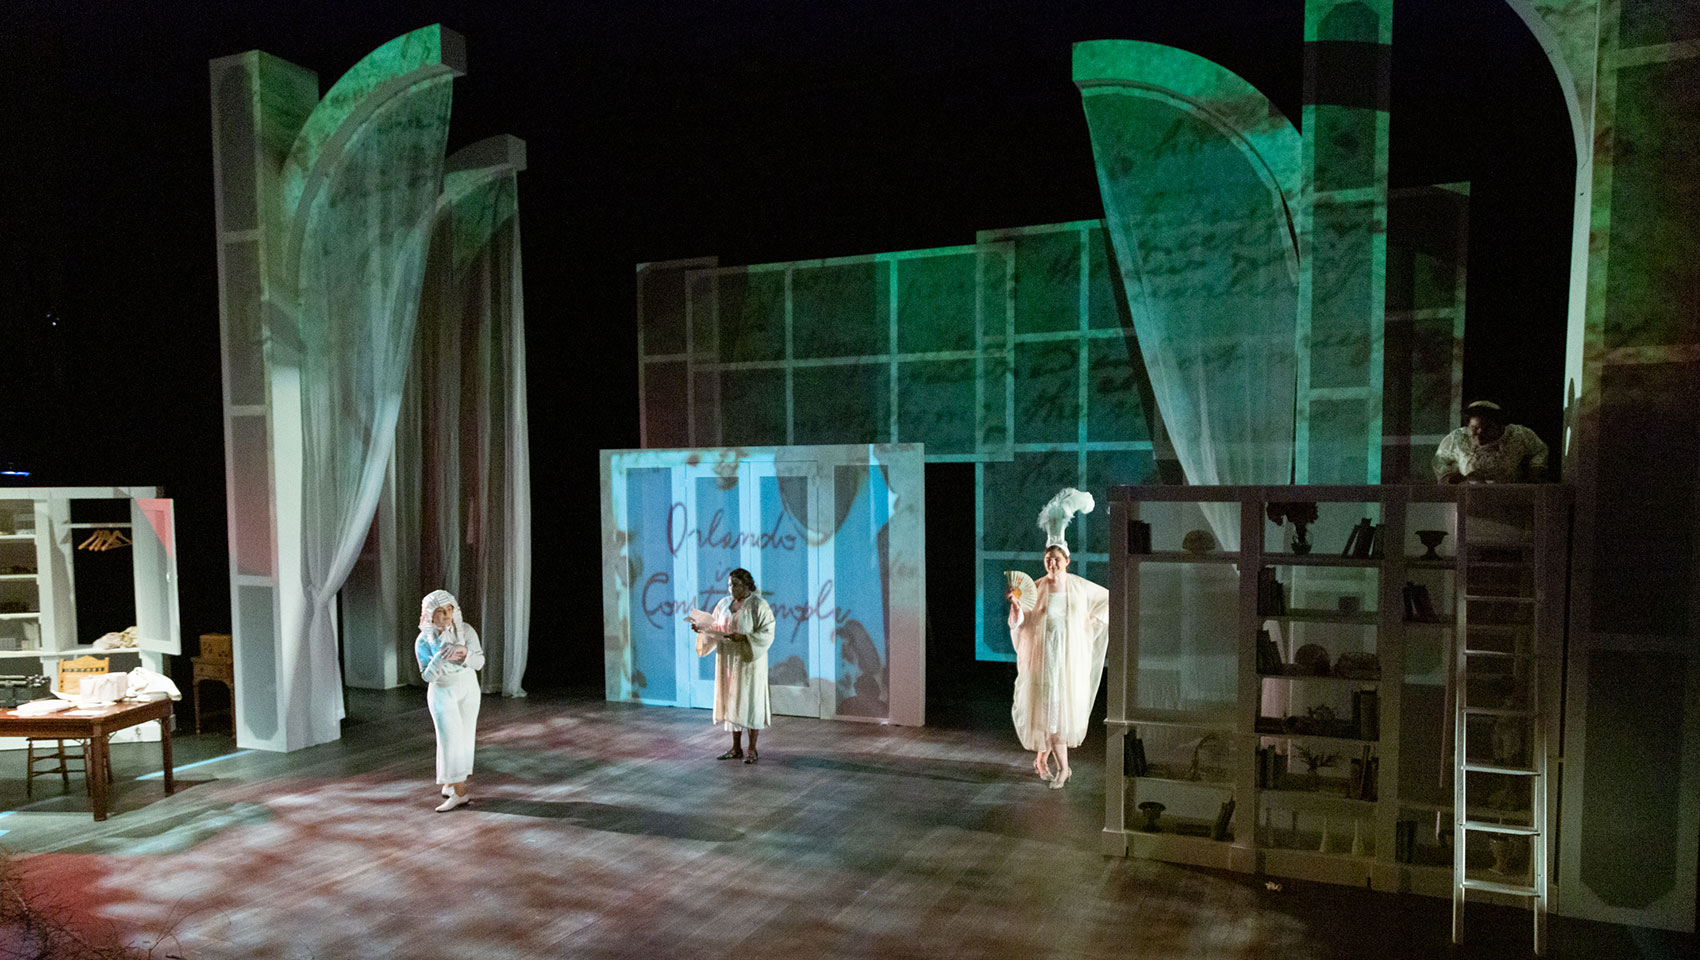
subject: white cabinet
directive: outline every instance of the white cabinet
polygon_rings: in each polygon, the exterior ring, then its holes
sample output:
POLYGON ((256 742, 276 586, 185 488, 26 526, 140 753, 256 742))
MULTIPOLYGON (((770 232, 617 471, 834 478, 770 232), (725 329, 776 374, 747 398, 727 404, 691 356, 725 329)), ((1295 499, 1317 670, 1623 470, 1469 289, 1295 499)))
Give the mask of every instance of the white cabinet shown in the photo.
MULTIPOLYGON (((1530 485, 1483 488, 1390 486, 1118 487, 1109 492, 1112 536, 1105 848, 1107 852, 1383 889, 1448 895, 1453 879, 1454 683, 1448 682, 1466 612, 1476 634, 1523 630, 1529 656, 1555 655, 1567 552, 1563 487, 1530 485), (1518 569, 1533 611, 1514 622, 1489 623, 1462 603, 1490 590, 1492 576, 1518 569), (1535 561, 1513 568, 1501 555, 1511 512, 1539 528, 1535 561), (1379 529, 1358 551, 1348 546, 1357 527, 1379 529), (1291 517, 1304 519, 1307 535, 1295 545, 1291 517)), ((1467 868, 1491 862, 1485 845, 1463 851, 1467 868)), ((1520 824, 1542 817, 1542 806, 1524 797, 1520 824)), ((1519 811, 1495 810, 1496 822, 1509 823, 1519 811)))
POLYGON ((7 664, 5 660, 41 660, 40 673, 52 673, 52 659, 86 653, 99 635, 136 625, 142 661, 159 670, 162 656, 180 653, 180 637, 173 502, 157 497, 153 487, 77 487, 73 488, 0 488, 0 674, 34 673, 33 663, 7 664), (127 618, 114 612, 107 615, 126 622, 81 623, 78 614, 76 573, 78 549, 101 552, 129 565, 134 604, 127 618))

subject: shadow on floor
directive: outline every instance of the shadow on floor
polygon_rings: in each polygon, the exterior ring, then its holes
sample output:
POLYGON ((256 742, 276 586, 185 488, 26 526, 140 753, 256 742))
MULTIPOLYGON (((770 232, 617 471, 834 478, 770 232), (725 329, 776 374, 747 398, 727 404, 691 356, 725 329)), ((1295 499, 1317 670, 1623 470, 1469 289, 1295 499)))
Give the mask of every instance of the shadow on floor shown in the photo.
POLYGON ((561 821, 589 829, 622 834, 651 836, 669 839, 694 840, 719 843, 744 840, 744 834, 707 818, 599 803, 575 801, 537 801, 498 797, 477 799, 475 803, 483 812, 561 821))

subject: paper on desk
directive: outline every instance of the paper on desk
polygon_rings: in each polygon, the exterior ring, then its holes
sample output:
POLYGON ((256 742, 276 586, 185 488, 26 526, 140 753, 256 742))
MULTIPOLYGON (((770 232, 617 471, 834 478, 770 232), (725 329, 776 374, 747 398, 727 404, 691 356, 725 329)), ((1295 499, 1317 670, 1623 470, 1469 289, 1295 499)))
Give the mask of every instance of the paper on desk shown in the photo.
POLYGON ((21 716, 42 716, 72 709, 74 704, 67 700, 38 700, 18 705, 14 712, 21 716))

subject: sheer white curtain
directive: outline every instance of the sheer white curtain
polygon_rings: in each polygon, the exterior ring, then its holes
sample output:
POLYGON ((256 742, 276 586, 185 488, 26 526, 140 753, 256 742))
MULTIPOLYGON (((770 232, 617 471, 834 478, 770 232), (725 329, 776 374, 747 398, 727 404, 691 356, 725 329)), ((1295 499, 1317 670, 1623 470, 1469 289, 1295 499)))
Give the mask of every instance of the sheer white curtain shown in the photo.
MULTIPOLYGON (((1213 64, 1188 55, 1161 76, 1127 88, 1108 85, 1082 88, 1108 232, 1154 395, 1189 484, 1288 484, 1292 472, 1298 291, 1297 252, 1289 204, 1295 202, 1298 135, 1272 108, 1237 116, 1256 91, 1213 64)), ((1227 550, 1239 548, 1238 507, 1212 505, 1205 512, 1217 539, 1227 550)))
POLYGON ((383 489, 417 323, 420 286, 432 214, 442 184, 444 143, 448 127, 451 78, 445 75, 418 84, 408 95, 387 101, 346 146, 306 213, 298 277, 297 320, 301 346, 301 400, 303 439, 301 564, 305 604, 302 655, 296 658, 296 688, 311 698, 301 742, 308 745, 337 739, 343 707, 334 606, 337 594, 358 556, 383 489))
MULTIPOLYGON (((1153 44, 1109 42, 1076 46, 1076 81, 1081 87, 1112 250, 1157 405, 1189 484, 1282 484, 1290 481, 1293 459, 1298 259, 1289 203, 1295 201, 1300 142, 1296 132, 1253 87, 1208 60, 1153 44)), ((1238 631, 1232 620, 1236 582, 1219 571, 1182 566, 1171 589, 1184 600, 1162 622, 1171 642, 1164 656, 1174 668, 1173 701, 1183 708, 1219 709, 1235 702, 1238 631)), ((1203 504, 1206 519, 1223 549, 1240 549, 1239 505, 1203 504)), ((1159 664, 1142 649, 1142 670, 1159 664)))
MULTIPOLYGON (((509 696, 525 696, 522 682, 528 658, 531 578, 531 516, 522 287, 516 177, 512 173, 467 184, 450 183, 434 234, 421 309, 417 354, 407 392, 409 430, 400 432, 397 463, 414 463, 420 475, 417 489, 398 493, 398 517, 405 517, 413 538, 395 538, 393 550, 412 552, 419 560, 410 573, 418 578, 400 592, 418 594, 440 587, 454 593, 484 642, 487 662, 481 673, 482 688, 509 696)), ((405 671, 417 681, 417 666, 408 657, 405 671)), ((385 565, 401 573, 402 564, 385 565)))

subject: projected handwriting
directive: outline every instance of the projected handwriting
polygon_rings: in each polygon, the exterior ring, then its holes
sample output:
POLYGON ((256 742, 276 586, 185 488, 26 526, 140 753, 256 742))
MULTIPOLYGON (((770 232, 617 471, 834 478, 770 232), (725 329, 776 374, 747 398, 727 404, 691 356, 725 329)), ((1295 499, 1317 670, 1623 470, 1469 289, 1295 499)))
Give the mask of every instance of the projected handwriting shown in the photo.
POLYGON ((688 543, 694 543, 696 548, 734 549, 746 546, 767 549, 795 550, 799 541, 795 533, 780 533, 787 511, 782 510, 775 516, 771 530, 755 533, 721 528, 725 522, 724 510, 716 509, 712 515, 707 529, 689 526, 688 510, 683 502, 674 502, 669 512, 667 531, 670 550, 676 557, 688 543))
POLYGON ((795 640, 803 625, 811 619, 834 620, 835 627, 844 625, 851 617, 851 612, 832 605, 833 599, 834 581, 829 579, 822 583, 816 598, 812 604, 806 601, 799 604, 770 603, 776 621, 788 621, 794 623, 791 640, 795 640))
MULTIPOLYGON (((670 590, 671 576, 664 570, 653 574, 646 580, 640 594, 640 603, 646 620, 656 629, 665 629, 692 608, 711 609, 724 594, 720 585, 705 588, 689 599, 675 599, 670 590)), ((794 624, 790 640, 794 641, 804 625, 812 619, 832 620, 836 629, 852 619, 852 611, 833 605, 834 581, 828 579, 822 583, 814 601, 791 604, 769 601, 776 620, 794 624)), ((724 580, 724 572, 715 581, 724 580)))

